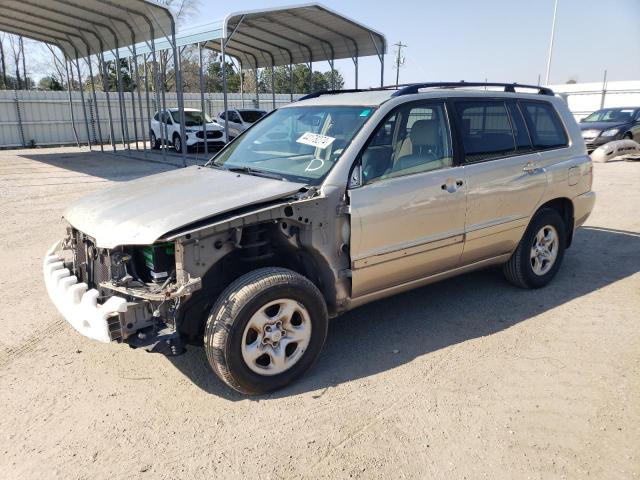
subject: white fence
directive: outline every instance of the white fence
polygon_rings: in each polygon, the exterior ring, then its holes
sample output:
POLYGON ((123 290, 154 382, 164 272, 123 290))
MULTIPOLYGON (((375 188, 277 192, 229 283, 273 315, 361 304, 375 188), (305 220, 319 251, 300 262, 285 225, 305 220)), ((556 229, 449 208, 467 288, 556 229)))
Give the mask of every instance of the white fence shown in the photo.
POLYGON ((571 111, 578 120, 601 108, 612 107, 640 107, 640 81, 610 81, 603 87, 603 82, 595 83, 565 84, 557 85, 549 85, 554 91, 565 99, 571 111))
MULTIPOLYGON (((0 148, 15 147, 75 144, 75 137, 71 117, 67 92, 33 91, 6 91, 0 91, 0 148)), ((97 105, 93 102, 93 97, 89 92, 85 92, 85 105, 89 126, 89 134, 92 143, 99 143, 99 131, 105 143, 110 143, 109 110, 105 93, 96 91, 97 105)), ((142 119, 136 92, 134 113, 130 92, 126 92, 124 104, 126 116, 125 128, 131 141, 145 139, 148 135, 148 116, 146 94, 142 92, 142 119)), ((72 92, 72 102, 75 121, 75 129, 81 143, 87 143, 87 132, 80 92, 72 92)), ((121 120, 117 93, 113 92, 109 95, 115 142, 121 142, 123 126, 121 120)), ((205 98, 205 110, 213 117, 223 110, 223 95, 219 93, 206 93, 205 98)), ((184 93, 185 107, 201 109, 200 93, 184 93)), ((272 94, 260 94, 259 107, 269 111, 272 106, 272 94)), ((229 108, 239 108, 243 106, 240 94, 229 94, 229 108)), ((165 103, 168 108, 177 107, 177 97, 175 93, 165 93, 165 103)), ((254 94, 246 93, 244 97, 244 107, 251 108, 258 106, 254 94)), ((290 94, 277 94, 276 99, 276 107, 290 102, 290 94)), ((155 98, 150 94, 149 107, 152 116, 157 109, 155 98)), ((295 100, 301 95, 294 95, 295 100)))

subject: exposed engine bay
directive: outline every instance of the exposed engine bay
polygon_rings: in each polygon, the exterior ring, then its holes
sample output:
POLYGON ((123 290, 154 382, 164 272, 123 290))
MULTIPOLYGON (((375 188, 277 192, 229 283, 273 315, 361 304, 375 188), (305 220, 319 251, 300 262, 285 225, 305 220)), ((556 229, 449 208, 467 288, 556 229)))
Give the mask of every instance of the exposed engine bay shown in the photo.
MULTIPOLYGON (((335 230, 336 221, 326 222, 326 209, 317 209, 319 199, 314 191, 305 191, 286 202, 272 202, 257 208, 189 226, 177 232, 169 233, 150 245, 126 245, 113 248, 100 248, 94 239, 69 225, 63 247, 65 254, 65 266, 83 283, 99 292, 98 301, 103 302, 116 295, 127 300, 127 310, 109 318, 109 336, 112 341, 125 342, 131 346, 175 355, 183 350, 182 341, 200 342, 205 322, 213 301, 236 278, 261 266, 280 266, 304 273, 322 287, 328 299, 348 298, 348 274, 336 279, 332 272, 347 272, 349 265, 347 244, 349 238, 348 217, 342 212, 336 212, 343 218, 342 227, 335 230)), ((340 310, 340 301, 329 301, 332 313, 340 310)))

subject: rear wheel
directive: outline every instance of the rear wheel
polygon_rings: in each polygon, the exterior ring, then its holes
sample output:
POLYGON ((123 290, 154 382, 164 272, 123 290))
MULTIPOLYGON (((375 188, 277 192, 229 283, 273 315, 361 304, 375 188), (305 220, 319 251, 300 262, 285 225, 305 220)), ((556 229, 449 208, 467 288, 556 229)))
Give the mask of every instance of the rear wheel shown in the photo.
POLYGON ((249 273, 236 280, 222 293, 211 310, 206 326, 204 340, 207 357, 215 373, 230 387, 244 394, 260 394, 281 388, 298 378, 316 361, 326 338, 328 323, 327 309, 321 293, 308 279, 292 271, 281 268, 264 268, 249 273))
POLYGON ((150 138, 151 148, 154 149, 159 149, 160 147, 160 142, 157 138, 155 134, 152 129, 150 134, 150 138))
POLYGON ((513 255, 504 266, 504 274, 509 282, 521 288, 541 288, 550 282, 556 274, 561 264, 565 249, 566 227, 560 214, 554 209, 545 208, 536 213, 513 255))

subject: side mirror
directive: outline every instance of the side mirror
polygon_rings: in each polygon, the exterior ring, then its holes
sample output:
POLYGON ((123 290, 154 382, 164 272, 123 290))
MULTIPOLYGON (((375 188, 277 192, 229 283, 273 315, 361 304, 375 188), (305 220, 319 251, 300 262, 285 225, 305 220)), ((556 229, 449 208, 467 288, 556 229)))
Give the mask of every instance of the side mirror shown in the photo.
POLYGON ((348 187, 350 189, 357 188, 362 186, 362 166, 361 159, 359 159, 353 169, 350 176, 348 187))

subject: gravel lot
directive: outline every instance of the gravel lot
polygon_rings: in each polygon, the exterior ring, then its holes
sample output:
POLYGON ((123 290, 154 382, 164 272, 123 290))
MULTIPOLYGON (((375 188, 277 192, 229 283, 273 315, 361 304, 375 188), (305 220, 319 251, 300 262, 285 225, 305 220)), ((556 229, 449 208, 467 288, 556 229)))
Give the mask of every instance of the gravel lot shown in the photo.
POLYGON ((298 384, 276 394, 248 399, 229 391, 209 370, 203 350, 195 347, 176 359, 133 350, 124 345, 95 343, 79 335, 53 310, 40 277, 43 252, 65 232, 59 217, 68 203, 91 190, 173 167, 69 148, 0 152, 0 357, 0 477, 9 479, 230 478, 470 478, 562 478, 631 479, 640 475, 640 163, 622 162, 595 165, 596 208, 586 227, 580 230, 554 283, 540 291, 525 291, 510 287, 496 269, 470 274, 365 306, 333 321, 321 360, 298 384))

